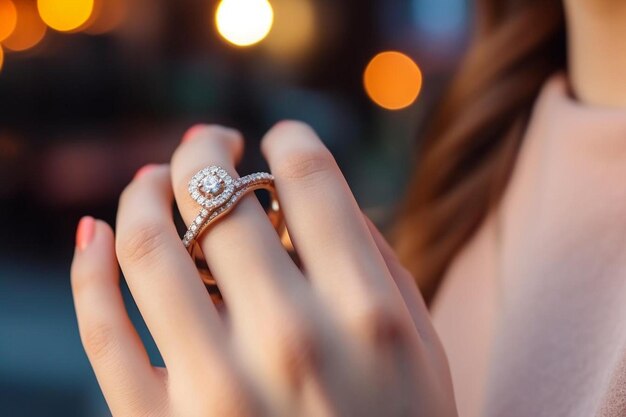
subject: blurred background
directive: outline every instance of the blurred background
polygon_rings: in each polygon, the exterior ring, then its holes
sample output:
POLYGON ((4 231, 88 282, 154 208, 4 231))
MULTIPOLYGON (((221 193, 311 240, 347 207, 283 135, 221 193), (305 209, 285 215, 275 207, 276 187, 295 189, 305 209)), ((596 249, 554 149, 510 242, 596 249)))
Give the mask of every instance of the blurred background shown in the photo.
MULTIPOLYGON (((108 416, 108 412, 80 344, 70 295, 69 274, 76 222, 87 213, 114 223, 117 197, 138 168, 149 162, 166 162, 187 128, 196 123, 217 123, 235 127, 245 134, 248 149, 239 173, 267 168, 258 154, 258 143, 264 132, 280 119, 301 119, 314 127, 337 158, 361 205, 378 223, 384 225, 403 192, 418 137, 466 44, 472 11, 469 0, 0 0, 0 416, 108 416)), ((157 363, 161 361, 125 288, 130 312, 157 363)))

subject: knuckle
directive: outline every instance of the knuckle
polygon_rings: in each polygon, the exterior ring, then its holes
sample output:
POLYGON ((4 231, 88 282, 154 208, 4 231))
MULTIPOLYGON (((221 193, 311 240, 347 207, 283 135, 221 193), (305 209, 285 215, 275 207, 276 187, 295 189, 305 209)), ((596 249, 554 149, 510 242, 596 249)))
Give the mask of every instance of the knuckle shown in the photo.
POLYGON ((321 348, 320 343, 320 339, 312 324, 308 321, 302 320, 292 320, 281 327, 280 333, 274 340, 275 345, 273 351, 278 370, 292 385, 298 385, 304 375, 310 371, 319 367, 321 348))
POLYGON ((118 345, 113 328, 109 325, 100 323, 101 324, 90 324, 85 326, 80 333, 83 345, 89 357, 93 360, 99 360, 111 355, 116 350, 118 345))
POLYGON ((128 227, 128 229, 118 235, 116 242, 116 250, 119 258, 131 262, 139 262, 145 259, 157 259, 158 255, 162 252, 165 230, 165 226, 155 221, 143 220, 128 227))
POLYGON ((324 148, 320 148, 315 150, 293 150, 283 157, 274 171, 280 177, 293 180, 315 181, 335 171, 336 167, 334 159, 328 150, 324 148))
POLYGON ((371 344, 377 346, 393 345, 404 339, 407 334, 407 325, 406 320, 401 310, 393 305, 389 302, 375 301, 363 307, 357 308, 349 314, 348 322, 348 326, 361 337, 371 344))

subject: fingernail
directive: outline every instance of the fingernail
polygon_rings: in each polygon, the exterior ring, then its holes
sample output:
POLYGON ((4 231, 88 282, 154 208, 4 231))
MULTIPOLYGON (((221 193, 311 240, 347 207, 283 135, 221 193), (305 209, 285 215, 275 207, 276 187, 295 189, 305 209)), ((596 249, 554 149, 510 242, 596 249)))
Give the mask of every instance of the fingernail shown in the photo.
POLYGON ((134 177, 134 179, 137 179, 141 177, 147 173, 155 169, 158 165, 156 164, 148 164, 144 166, 137 171, 134 177))
POLYGON ((80 221, 77 228, 76 235, 76 245, 78 249, 82 251, 86 249, 93 239, 95 232, 95 218, 88 216, 84 216, 80 221))
POLYGON ((188 129, 186 133, 184 135, 181 141, 181 143, 185 143, 189 141, 194 138, 199 131, 205 127, 205 126, 201 124, 197 124, 188 129))

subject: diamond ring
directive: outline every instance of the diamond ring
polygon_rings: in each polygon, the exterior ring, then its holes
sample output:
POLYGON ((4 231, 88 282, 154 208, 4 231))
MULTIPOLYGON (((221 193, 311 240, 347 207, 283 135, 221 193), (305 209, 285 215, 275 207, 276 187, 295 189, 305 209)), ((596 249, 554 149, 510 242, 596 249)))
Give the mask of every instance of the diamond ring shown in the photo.
POLYGON ((271 198, 268 214, 269 219, 277 231, 287 249, 292 250, 274 185, 274 176, 268 173, 260 172, 234 179, 222 168, 218 166, 211 166, 201 170, 192 177, 188 186, 188 190, 190 197, 201 206, 199 213, 189 227, 182 240, 184 245, 192 256, 211 295, 221 300, 215 280, 211 274, 197 241, 201 233, 213 224, 233 210, 237 203, 248 193, 261 189, 268 191, 271 198))

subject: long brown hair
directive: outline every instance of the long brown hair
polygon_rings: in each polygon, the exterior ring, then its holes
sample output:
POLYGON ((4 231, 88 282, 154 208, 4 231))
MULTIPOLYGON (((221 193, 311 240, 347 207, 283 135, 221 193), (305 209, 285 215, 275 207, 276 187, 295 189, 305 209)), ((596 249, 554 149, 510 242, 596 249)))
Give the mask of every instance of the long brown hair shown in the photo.
POLYGON ((565 21, 562 0, 477 0, 476 27, 474 37, 466 56, 441 105, 428 134, 418 149, 416 171, 406 199, 401 208, 393 236, 398 253, 407 268, 414 274, 427 302, 432 300, 451 261, 477 229, 493 206, 499 202, 509 178, 533 103, 545 80, 553 73, 565 67, 566 57, 565 21))

